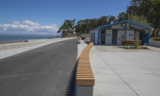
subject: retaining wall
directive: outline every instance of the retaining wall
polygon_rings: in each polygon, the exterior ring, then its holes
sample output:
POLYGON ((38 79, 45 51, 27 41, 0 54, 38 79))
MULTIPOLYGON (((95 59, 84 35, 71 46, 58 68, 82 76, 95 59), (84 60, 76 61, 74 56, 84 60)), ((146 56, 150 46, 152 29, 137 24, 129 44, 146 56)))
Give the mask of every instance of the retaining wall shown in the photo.
POLYGON ((76 81, 76 85, 77 89, 76 92, 76 96, 92 96, 93 94, 93 88, 95 81, 94 77, 90 63, 89 56, 90 49, 92 48, 93 44, 94 43, 90 43, 87 47, 85 47, 80 56, 79 59, 77 70, 76 81))
POLYGON ((0 52, 2 50, 6 50, 19 48, 33 46, 43 44, 47 42, 46 40, 41 40, 37 41, 27 42, 19 43, 5 44, 1 44, 0 47, 0 52))
POLYGON ((148 45, 156 47, 160 47, 160 41, 150 41, 150 44, 148 45))
MULTIPOLYGON (((22 43, 0 44, 0 52, 1 50, 9 50, 10 49, 22 48, 22 47, 30 47, 30 46, 40 45, 40 44, 50 43, 50 41, 57 41, 57 40, 60 40, 61 41, 62 40, 65 40, 61 38, 61 39, 60 38, 54 38, 54 39, 39 39, 39 40, 28 40, 29 42, 21 42, 22 43)), ((66 38, 65 38, 66 39, 66 38)), ((72 38, 71 39, 72 39, 72 38)))

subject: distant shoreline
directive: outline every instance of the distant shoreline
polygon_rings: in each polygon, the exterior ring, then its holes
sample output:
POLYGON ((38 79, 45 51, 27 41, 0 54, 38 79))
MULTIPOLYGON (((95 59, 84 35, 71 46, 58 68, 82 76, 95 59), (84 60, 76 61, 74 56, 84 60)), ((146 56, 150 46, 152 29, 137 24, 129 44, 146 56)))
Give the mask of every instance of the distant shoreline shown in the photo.
POLYGON ((46 39, 57 38, 59 37, 49 36, 8 36, 0 35, 0 44, 4 44, 15 43, 19 43, 22 42, 20 43, 25 42, 32 40, 46 39))

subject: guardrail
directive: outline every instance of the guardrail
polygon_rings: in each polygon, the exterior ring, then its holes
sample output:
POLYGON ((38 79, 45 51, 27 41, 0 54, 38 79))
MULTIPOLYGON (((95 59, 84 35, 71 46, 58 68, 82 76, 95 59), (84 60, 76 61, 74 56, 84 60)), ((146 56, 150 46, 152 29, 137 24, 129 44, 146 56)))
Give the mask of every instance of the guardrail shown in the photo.
POLYGON ((92 42, 86 47, 85 48, 82 52, 79 59, 77 70, 76 80, 77 90, 77 96, 92 96, 93 94, 93 86, 95 82, 94 76, 92 70, 89 59, 89 54, 91 47, 92 49, 93 44, 92 42))

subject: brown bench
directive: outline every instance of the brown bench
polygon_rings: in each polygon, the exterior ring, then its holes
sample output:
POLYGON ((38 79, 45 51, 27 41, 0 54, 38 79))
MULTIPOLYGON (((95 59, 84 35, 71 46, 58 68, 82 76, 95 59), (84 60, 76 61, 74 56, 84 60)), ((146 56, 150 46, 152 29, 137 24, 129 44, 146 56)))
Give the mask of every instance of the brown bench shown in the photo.
POLYGON ((90 63, 89 58, 89 54, 91 47, 92 49, 93 43, 92 42, 87 46, 85 47, 81 54, 79 59, 77 71, 76 80, 76 85, 79 86, 93 86, 95 81, 94 77, 90 63))
MULTIPOLYGON (((132 44, 136 41, 134 40, 122 40, 121 44, 123 45, 128 44, 132 44)), ((141 44, 141 42, 143 41, 139 40, 139 44, 141 44)))

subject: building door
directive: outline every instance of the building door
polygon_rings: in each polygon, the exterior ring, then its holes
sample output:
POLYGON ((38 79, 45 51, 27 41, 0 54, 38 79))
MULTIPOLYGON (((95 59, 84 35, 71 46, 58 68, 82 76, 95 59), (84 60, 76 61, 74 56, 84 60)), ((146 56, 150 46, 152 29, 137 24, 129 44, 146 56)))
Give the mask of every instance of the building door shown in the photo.
POLYGON ((145 31, 141 31, 140 34, 140 40, 142 40, 141 44, 144 45, 145 37, 145 31))
POLYGON ((105 37, 105 44, 112 44, 112 30, 106 30, 105 37))
POLYGON ((118 44, 120 44, 123 38, 124 40, 125 37, 125 30, 118 30, 117 43, 118 44))
POLYGON ((105 44, 105 31, 102 31, 101 36, 101 44, 105 44))
POLYGON ((113 30, 112 33, 112 44, 117 44, 117 31, 119 30, 113 30))

